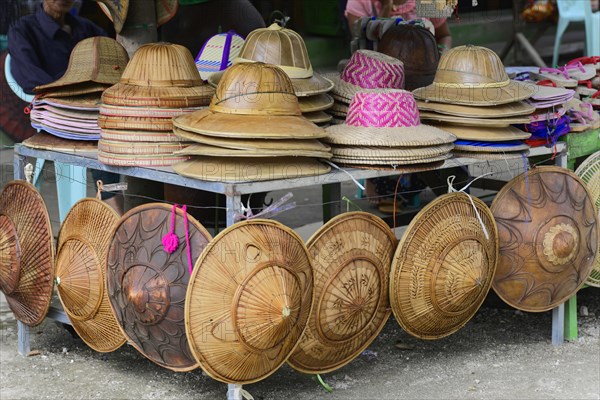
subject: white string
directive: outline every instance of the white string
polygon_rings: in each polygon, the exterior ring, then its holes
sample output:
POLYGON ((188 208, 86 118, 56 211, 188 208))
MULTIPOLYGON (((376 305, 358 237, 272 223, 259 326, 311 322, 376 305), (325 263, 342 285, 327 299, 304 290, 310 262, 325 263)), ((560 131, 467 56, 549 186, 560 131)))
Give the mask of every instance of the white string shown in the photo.
POLYGON ((34 172, 34 168, 32 164, 30 163, 29 163, 25 165, 24 170, 25 177, 27 182, 31 184, 34 172))
POLYGON ((447 178, 448 188, 448 193, 462 193, 466 195, 470 201, 477 218, 483 230, 485 236, 488 241, 489 239, 489 235, 484 223, 483 222, 479 212, 476 207, 472 199, 471 195, 464 191, 474 182, 479 179, 494 173, 487 173, 477 177, 470 182, 458 191, 453 187, 453 183, 457 176, 452 175, 447 178))
POLYGON ((336 169, 341 171, 348 175, 351 179, 356 185, 358 187, 362 190, 365 190, 365 187, 357 180, 347 171, 346 170, 341 168, 332 162, 328 160, 324 160, 323 158, 322 162, 323 161, 336 169))

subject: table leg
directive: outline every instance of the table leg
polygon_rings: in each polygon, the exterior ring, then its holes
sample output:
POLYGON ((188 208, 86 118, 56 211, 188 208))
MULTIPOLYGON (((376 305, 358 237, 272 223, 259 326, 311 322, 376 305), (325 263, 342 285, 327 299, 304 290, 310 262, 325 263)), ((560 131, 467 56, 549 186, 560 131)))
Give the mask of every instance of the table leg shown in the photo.
POLYGON ((18 351, 20 355, 25 356, 30 352, 30 340, 29 327, 20 321, 17 321, 18 339, 18 351))
POLYGON ((326 184, 322 186, 322 199, 324 204, 323 207, 323 223, 325 223, 335 216, 341 214, 341 183, 333 183, 331 184, 326 184))
POLYGON ((552 311, 552 344, 556 346, 562 345, 564 341, 564 303, 556 307, 552 311))
POLYGON ((241 196, 238 194, 229 195, 229 193, 226 197, 226 208, 227 206, 226 215, 226 226, 229 227, 235 223, 234 217, 236 212, 241 212, 241 196))
POLYGON ((242 393, 242 385, 234 384, 228 384, 228 387, 227 400, 243 400, 242 393))
POLYGON ((15 153, 14 155, 13 164, 13 171, 14 179, 17 180, 24 180, 25 178, 25 174, 24 170, 25 164, 25 157, 15 153))

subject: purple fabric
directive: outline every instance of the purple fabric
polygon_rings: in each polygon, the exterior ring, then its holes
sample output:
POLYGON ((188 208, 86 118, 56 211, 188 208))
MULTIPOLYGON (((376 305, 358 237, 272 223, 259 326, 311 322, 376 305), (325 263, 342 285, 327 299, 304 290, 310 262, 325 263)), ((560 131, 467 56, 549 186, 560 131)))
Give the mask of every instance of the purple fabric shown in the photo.
POLYGON ((535 122, 525 125, 517 125, 517 128, 530 133, 532 135, 529 140, 546 140, 547 144, 552 146, 555 145, 559 137, 566 135, 570 130, 569 118, 566 116, 562 116, 561 118, 552 120, 535 122))
POLYGON ((233 30, 229 30, 227 34, 226 38, 224 51, 222 57, 221 63, 220 70, 225 70, 228 66, 230 52, 232 39, 235 33, 233 30))

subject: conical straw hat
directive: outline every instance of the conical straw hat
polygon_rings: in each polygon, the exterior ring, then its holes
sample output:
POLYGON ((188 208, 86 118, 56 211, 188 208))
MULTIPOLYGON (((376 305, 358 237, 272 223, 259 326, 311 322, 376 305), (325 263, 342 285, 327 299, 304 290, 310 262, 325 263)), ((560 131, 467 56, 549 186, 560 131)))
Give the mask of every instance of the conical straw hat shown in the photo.
POLYGON ((415 97, 419 99, 452 104, 484 106, 492 106, 514 102, 529 98, 534 92, 535 84, 509 80, 499 55, 488 48, 470 45, 456 47, 442 53, 434 80, 431 85, 414 90, 415 97))
POLYGON ((41 195, 32 185, 23 181, 12 181, 6 185, 0 194, 0 288, 6 297, 8 304, 16 319, 29 326, 35 326, 41 323, 48 312, 53 291, 54 279, 54 240, 47 208, 41 195))
POLYGON ((106 260, 109 244, 112 238, 111 233, 119 221, 119 215, 109 206, 94 198, 79 200, 71 209, 64 220, 59 234, 55 276, 58 293, 64 309, 78 335, 93 349, 100 352, 111 352, 123 345, 126 340, 112 311, 105 287, 106 260))
POLYGON ((520 310, 531 312, 548 311, 569 299, 583 285, 593 269, 598 250, 598 212, 584 182, 572 172, 564 168, 545 166, 538 167, 518 176, 506 184, 494 199, 491 208, 498 226, 500 256, 493 284, 494 291, 508 304, 520 310))
POLYGON ((397 242, 393 233, 386 223, 372 214, 361 212, 354 212, 340 215, 331 220, 315 233, 307 243, 314 275, 315 303, 307 328, 301 338, 298 346, 288 361, 292 367, 304 373, 313 374, 321 374, 338 369, 349 363, 373 342, 384 326, 390 315, 389 300, 389 270, 397 242))
POLYGON ((106 37, 92 37, 81 41, 74 47, 71 53, 67 70, 61 78, 51 83, 39 86, 34 89, 35 93, 50 91, 56 88, 65 88, 84 83, 93 83, 103 84, 108 86, 116 84, 119 80, 129 60, 127 52, 116 40, 106 37))
POLYGON ((390 297, 392 310, 402 329, 414 336, 423 339, 437 339, 448 336, 462 328, 475 314, 483 302, 491 286, 498 257, 498 234, 494 219, 488 207, 480 199, 472 198, 473 204, 466 193, 452 193, 437 198, 420 211, 413 219, 400 241, 392 263, 390 279, 390 297))
MULTIPOLYGON (((176 250, 170 254, 165 251, 162 240, 170 231, 172 222, 172 208, 164 204, 153 203, 140 206, 129 211, 121 219, 113 233, 108 254, 107 271, 107 288, 111 306, 119 323, 129 342, 146 357, 162 367, 181 372, 195 369, 198 365, 190 351, 184 325, 184 303, 190 275, 188 267, 186 240, 186 231, 183 211, 177 209, 175 221, 175 232, 179 244, 176 250)), ((198 221, 188 214, 189 239, 192 265, 196 261, 211 239, 210 235, 198 221)))
MULTIPOLYGON (((589 156, 577 169, 575 173, 585 182, 592 199, 597 209, 600 209, 600 151, 589 156)), ((586 283, 591 286, 600 287, 600 248, 597 257, 595 261, 593 269, 586 283)))
POLYGON ((248 384, 265 378, 277 370, 293 352, 307 324, 313 303, 313 273, 308 252, 301 238, 292 230, 277 222, 268 220, 249 220, 231 226, 214 238, 195 265, 185 301, 185 324, 193 354, 204 371, 213 378, 226 383, 248 384))

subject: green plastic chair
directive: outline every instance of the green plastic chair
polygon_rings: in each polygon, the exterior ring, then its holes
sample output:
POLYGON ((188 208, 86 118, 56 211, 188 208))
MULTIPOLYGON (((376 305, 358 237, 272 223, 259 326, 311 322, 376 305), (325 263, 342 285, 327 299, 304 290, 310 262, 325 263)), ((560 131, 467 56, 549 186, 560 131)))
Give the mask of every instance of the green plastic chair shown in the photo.
POLYGON ((570 22, 585 22, 586 42, 585 52, 587 56, 600 56, 600 10, 592 13, 590 0, 557 0, 557 4, 559 12, 559 17, 556 34, 552 62, 552 66, 557 66, 558 61, 560 44, 563 36, 570 22))

